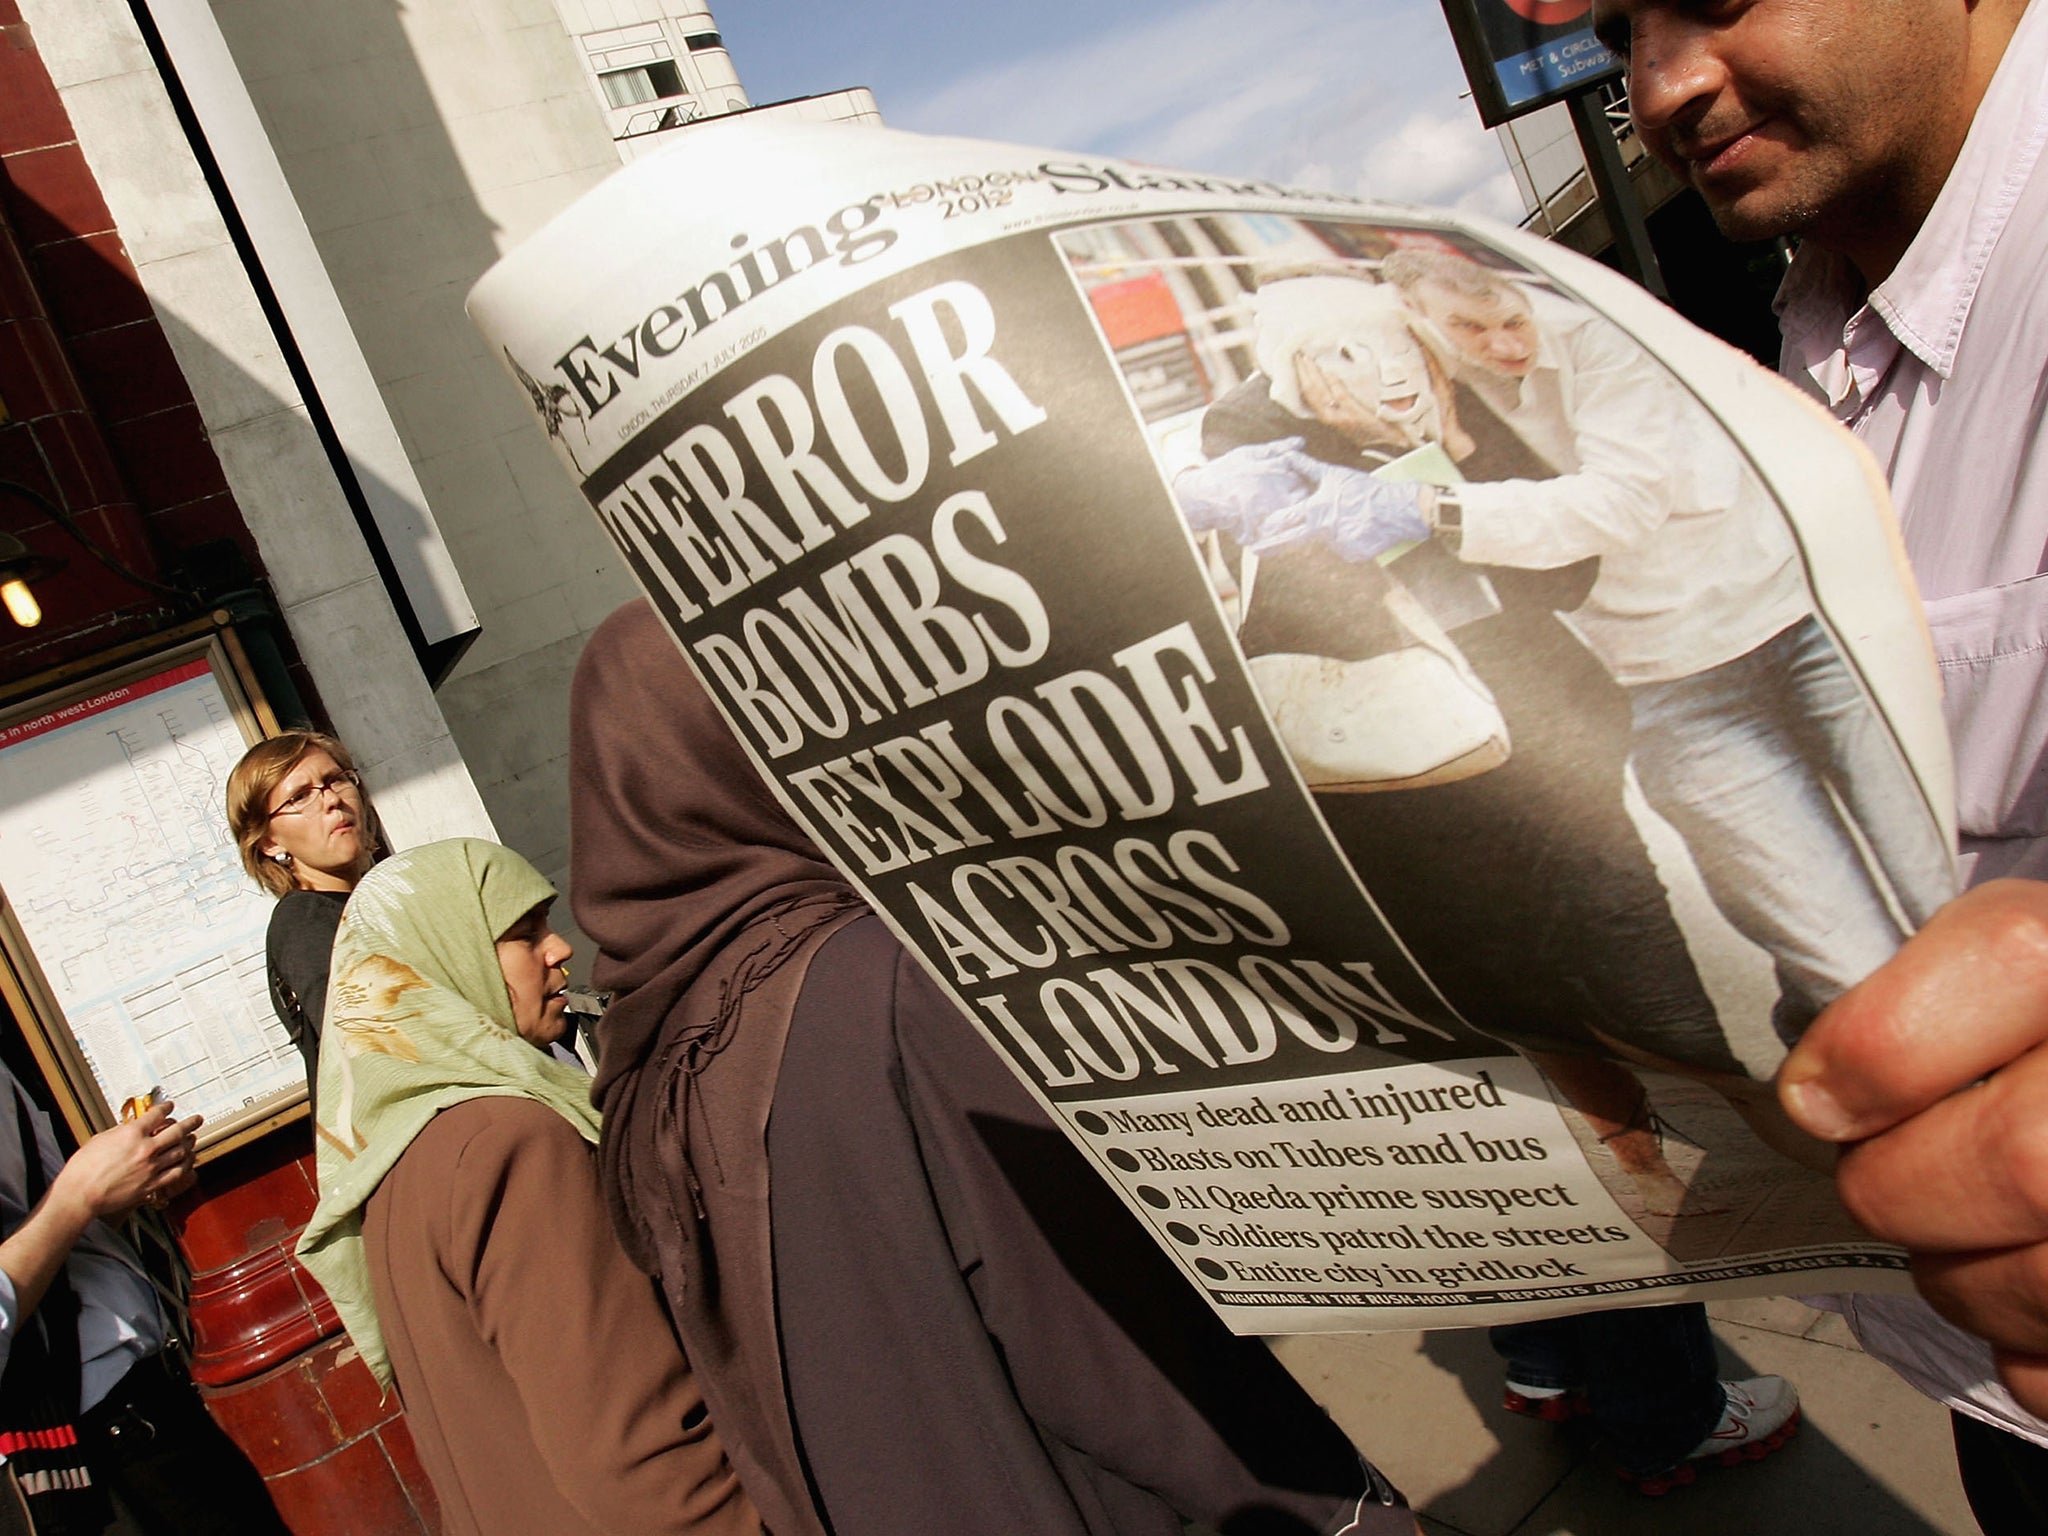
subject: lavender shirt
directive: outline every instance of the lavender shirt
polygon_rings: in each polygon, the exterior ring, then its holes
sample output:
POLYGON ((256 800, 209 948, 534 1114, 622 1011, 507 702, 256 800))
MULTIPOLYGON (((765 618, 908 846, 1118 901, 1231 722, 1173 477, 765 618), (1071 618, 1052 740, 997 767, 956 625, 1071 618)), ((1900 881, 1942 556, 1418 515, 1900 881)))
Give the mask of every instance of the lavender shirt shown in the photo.
MULTIPOLYGON (((1779 295, 1783 373, 1825 403, 1872 450, 1890 482, 1908 553, 1926 606, 1945 689, 1944 709, 1955 748, 1964 875, 1972 883, 2007 874, 2048 876, 2048 339, 2048 3, 2028 6, 1936 204, 1895 271, 1867 297, 1847 263, 1812 246, 1801 252, 1779 295)), ((1986 1421, 2048 1446, 2048 1423, 2024 1413, 1996 1381, 1987 1347, 1941 1320, 1917 1298, 1860 1296, 1839 1299, 1865 1348, 1930 1395, 1986 1421)))

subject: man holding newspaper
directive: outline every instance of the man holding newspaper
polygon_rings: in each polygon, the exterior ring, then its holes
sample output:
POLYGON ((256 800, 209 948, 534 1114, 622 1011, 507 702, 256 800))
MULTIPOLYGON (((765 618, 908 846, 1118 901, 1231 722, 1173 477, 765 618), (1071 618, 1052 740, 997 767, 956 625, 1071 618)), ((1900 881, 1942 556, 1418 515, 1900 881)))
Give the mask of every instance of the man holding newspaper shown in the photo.
POLYGON ((2048 1366, 2048 1184, 2040 1148, 2048 1090, 2048 912, 2043 762, 2048 736, 2042 561, 2048 458, 2041 406, 2048 313, 2048 8, 2021 0, 1773 0, 1709 10, 1671 0, 1595 0, 1599 35, 1628 60, 1631 112, 1647 146, 1700 191, 1726 231, 1744 240, 1798 234, 1804 242, 1780 296, 1785 372, 1855 431, 1886 469, 1944 673, 1969 875, 2026 874, 2037 880, 1989 882, 1947 907, 1895 959, 1822 1019, 1785 1067, 1781 1090, 1791 1114, 1811 1132, 1851 1146, 1839 1173, 1845 1203, 1878 1234, 1916 1250, 1916 1276, 1945 1312, 1996 1343, 2005 1396, 1980 1345, 1899 1299, 1857 1298, 1851 1314, 1866 1345, 1954 1409, 1965 1484, 1986 1531, 2040 1530, 2048 1508, 2048 1428, 2048 1366))

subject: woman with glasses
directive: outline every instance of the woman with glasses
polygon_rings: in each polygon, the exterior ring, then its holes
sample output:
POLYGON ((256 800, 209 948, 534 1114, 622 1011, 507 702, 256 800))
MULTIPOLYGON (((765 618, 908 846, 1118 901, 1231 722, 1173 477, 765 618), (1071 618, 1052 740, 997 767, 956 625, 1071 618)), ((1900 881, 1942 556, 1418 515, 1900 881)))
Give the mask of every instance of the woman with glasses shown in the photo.
POLYGON ((333 941, 347 897, 380 854, 380 830, 347 749, 336 738, 314 731, 289 731, 253 746, 229 775, 225 812, 245 869, 258 884, 280 900, 268 928, 266 946, 268 980, 274 1009, 304 1057, 310 1094, 317 1075, 319 1040, 333 941))

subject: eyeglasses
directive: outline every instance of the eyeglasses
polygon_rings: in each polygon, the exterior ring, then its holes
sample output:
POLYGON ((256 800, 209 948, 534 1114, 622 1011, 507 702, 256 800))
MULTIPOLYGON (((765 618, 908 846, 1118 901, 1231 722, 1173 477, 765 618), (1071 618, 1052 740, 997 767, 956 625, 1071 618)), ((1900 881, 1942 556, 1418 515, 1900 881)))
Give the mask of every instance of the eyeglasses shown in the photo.
POLYGON ((279 816, 301 814, 314 808, 316 798, 331 795, 339 800, 347 789, 360 789, 361 778, 354 770, 338 769, 320 780, 306 784, 289 794, 282 802, 267 813, 267 819, 279 816))

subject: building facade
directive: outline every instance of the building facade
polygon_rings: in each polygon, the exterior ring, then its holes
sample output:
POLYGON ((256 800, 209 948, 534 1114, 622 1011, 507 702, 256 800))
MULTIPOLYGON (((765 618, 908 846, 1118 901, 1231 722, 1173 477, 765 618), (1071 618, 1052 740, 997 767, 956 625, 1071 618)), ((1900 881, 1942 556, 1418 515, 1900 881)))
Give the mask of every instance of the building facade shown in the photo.
MULTIPOLYGON (((31 45, 50 65, 74 116, 75 146, 108 189, 114 228, 184 367, 210 379, 271 359, 277 377, 220 380, 222 397, 268 416, 273 402, 305 403, 325 420, 308 440, 339 444, 342 512, 274 482, 292 461, 254 452, 238 470, 271 574, 300 562, 331 568, 330 533, 367 525, 372 563, 432 691, 449 758, 467 770, 484 823, 559 882, 567 878, 566 688, 584 636, 634 589, 588 510, 556 467, 501 363, 487 352, 462 312, 473 281, 505 251, 629 157, 659 149, 668 134, 733 110, 787 111, 809 117, 875 120, 865 91, 752 109, 710 11, 699 0, 24 0, 31 45), (211 256, 179 248, 196 213, 210 205, 221 239, 211 256), (239 311, 213 285, 251 289, 239 311)), ((393 671, 339 658, 320 697, 346 688, 381 694, 393 671)), ((300 624, 287 600, 292 637, 319 651, 338 632, 324 623, 300 624)), ((330 719, 353 744, 376 705, 330 719)))
MULTIPOLYGON (((33 628, 0 622, 0 709, 201 633, 232 632, 280 720, 330 728, 350 744, 395 844, 459 835, 497 836, 561 882, 567 867, 567 686, 585 635, 634 589, 591 514, 556 466, 519 393, 462 313, 467 289, 498 256, 622 162, 705 117, 740 110, 873 119, 865 91, 765 108, 750 105, 709 12, 694 0, 26 0, 0 0, 0 579, 26 571, 43 616, 33 628)), ((309 1125, 300 1117, 215 1158, 178 1214, 194 1282, 195 1371, 216 1413, 260 1464, 294 1528, 412 1536, 436 1528, 435 1507, 393 1406, 383 1403, 289 1248, 313 1203, 309 1125)), ((0 1051, 27 1078, 38 1072, 19 1027, 0 1028, 0 1051)))

